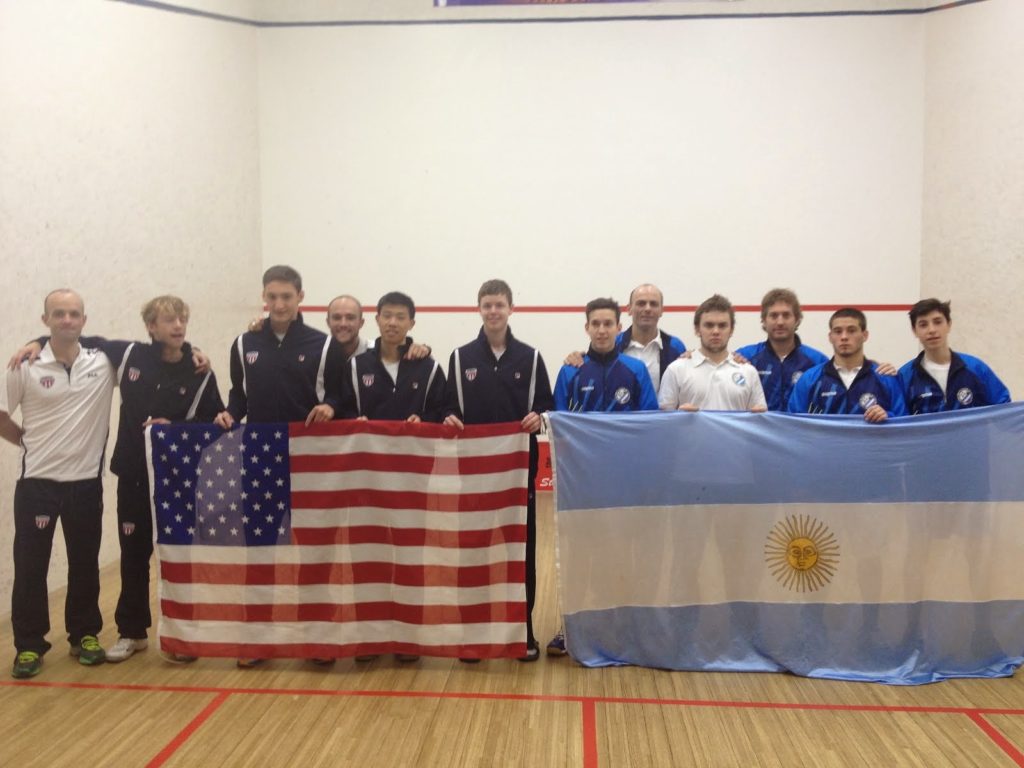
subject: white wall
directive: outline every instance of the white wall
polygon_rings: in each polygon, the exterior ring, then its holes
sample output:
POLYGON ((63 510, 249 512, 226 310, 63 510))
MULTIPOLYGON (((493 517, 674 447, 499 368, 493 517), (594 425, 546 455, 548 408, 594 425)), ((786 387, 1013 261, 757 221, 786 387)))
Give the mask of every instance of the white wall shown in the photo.
POLYGON ((1024 399, 1024 339, 1020 330, 1024 301, 1024 105, 1021 95, 1024 69, 1021 41, 1024 37, 1024 3, 1014 0, 993 0, 929 16, 927 28, 928 65, 925 91, 926 97, 923 257, 921 279, 921 294, 953 299, 953 346, 984 358, 1006 382, 1015 399, 1024 399))
MULTIPOLYGON (((125 338, 145 336, 138 312, 145 299, 162 292, 178 293, 193 305, 192 337, 213 354, 215 365, 224 372, 231 335, 258 306, 250 286, 260 269, 255 31, 244 27, 160 13, 117 3, 62 0, 0 1, 0 258, 7 290, 3 314, 3 359, 24 340, 45 332, 40 320, 43 296, 52 288, 72 285, 86 297, 87 331, 125 338)), ((12 502, 19 452, 5 442, 0 449, 0 612, 8 611, 12 577, 12 502)), ((103 560, 117 558, 113 481, 109 477, 103 560)), ((63 543, 54 546, 51 586, 62 585, 66 571, 63 543)))
MULTIPOLYGON (((260 117, 264 263, 289 262, 317 280, 307 290, 307 303, 322 304, 344 290, 372 303, 386 290, 403 289, 424 305, 472 305, 481 281, 499 275, 511 281, 520 305, 580 305, 599 294, 625 301, 631 286, 647 280, 663 286, 668 304, 694 305, 718 290, 739 304, 757 304, 766 288, 792 286, 808 304, 897 304, 917 300, 920 265, 924 42, 922 17, 880 17, 561 24, 268 29, 261 31, 260 117)), ((581 314, 517 317, 515 331, 539 346, 551 364, 584 343, 581 314)), ((872 315, 870 355, 900 362, 915 350, 902 314, 872 315)), ((476 319, 465 315, 423 315, 416 333, 443 356, 476 332, 476 319)), ((807 319, 805 340, 824 346, 827 315, 807 319)), ((756 314, 744 316, 736 341, 754 341, 760 334, 756 314)), ((665 323, 690 341, 690 313, 665 323)))

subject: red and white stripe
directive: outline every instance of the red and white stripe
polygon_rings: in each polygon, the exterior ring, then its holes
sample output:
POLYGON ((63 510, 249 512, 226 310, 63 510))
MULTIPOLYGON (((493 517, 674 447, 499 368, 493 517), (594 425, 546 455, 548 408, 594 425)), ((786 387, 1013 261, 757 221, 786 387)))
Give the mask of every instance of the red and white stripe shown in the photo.
POLYGON ((525 558, 529 438, 514 424, 471 426, 460 432, 440 425, 391 422, 344 421, 318 425, 291 424, 289 445, 292 492, 292 544, 264 547, 235 547, 158 545, 160 560, 161 649, 198 656, 327 657, 391 652, 478 658, 525 655, 525 558))

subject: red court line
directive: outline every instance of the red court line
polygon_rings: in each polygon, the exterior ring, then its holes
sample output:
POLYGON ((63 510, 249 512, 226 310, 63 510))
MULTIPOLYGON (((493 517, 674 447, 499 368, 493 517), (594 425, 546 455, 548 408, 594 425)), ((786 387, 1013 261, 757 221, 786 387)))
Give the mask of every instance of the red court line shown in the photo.
POLYGON ((147 764, 147 768, 157 768, 165 763, 177 750, 228 698, 231 694, 227 692, 222 692, 217 696, 187 725, 147 764))
POLYGON ((582 726, 583 748, 583 768, 598 768, 598 761, 597 728, 596 723, 596 710, 595 701, 586 701, 582 702, 582 726))
POLYGON ((1010 742, 1005 737, 999 730, 984 718, 980 712, 971 712, 965 713, 986 735, 1002 749, 1005 754, 1017 764, 1015 765, 1024 767, 1024 755, 1010 742))
MULTIPOLYGON (((913 304, 867 304, 849 303, 847 304, 801 304, 803 312, 830 312, 849 306, 857 307, 863 311, 886 312, 907 312, 913 304)), ((513 310, 518 313, 537 313, 541 314, 582 313, 585 305, 516 305, 513 310)), ((478 307, 474 305, 428 305, 415 307, 418 313, 479 313, 478 307)), ((696 311, 698 305, 664 305, 663 311, 671 313, 696 311)), ((734 305, 734 311, 760 313, 762 306, 758 305, 734 305)), ((327 312, 327 306, 312 305, 300 307, 302 312, 327 312)), ((374 315, 376 311, 375 305, 364 305, 364 314, 374 315)), ((627 311, 629 306, 624 306, 622 311, 627 311)))

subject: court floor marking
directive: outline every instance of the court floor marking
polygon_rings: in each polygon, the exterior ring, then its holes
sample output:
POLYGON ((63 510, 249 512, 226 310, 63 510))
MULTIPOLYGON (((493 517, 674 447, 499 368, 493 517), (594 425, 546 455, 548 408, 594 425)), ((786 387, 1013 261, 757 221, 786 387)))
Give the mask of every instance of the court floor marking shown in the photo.
POLYGON ((1024 716, 1024 709, 1012 708, 905 705, 805 703, 796 702, 736 701, 701 699, 664 699, 632 697, 434 691, 342 690, 275 688, 234 688, 219 686, 190 686, 42 681, 0 681, 0 687, 48 688, 111 691, 215 694, 214 698, 147 764, 147 768, 159 768, 233 695, 272 695, 381 698, 409 698, 577 703, 581 706, 583 750, 583 768, 598 768, 598 732, 596 718, 596 704, 647 705, 714 708, 856 712, 942 714, 959 714, 967 717, 1020 768, 1024 768, 1024 755, 985 715, 1024 716))

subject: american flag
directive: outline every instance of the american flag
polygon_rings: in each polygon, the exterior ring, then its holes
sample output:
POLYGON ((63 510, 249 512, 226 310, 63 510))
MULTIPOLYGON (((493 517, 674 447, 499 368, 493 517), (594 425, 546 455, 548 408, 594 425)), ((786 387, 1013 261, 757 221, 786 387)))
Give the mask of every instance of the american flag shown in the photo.
POLYGON ((525 556, 529 441, 516 424, 469 426, 462 433, 441 425, 394 422, 340 421, 306 427, 302 423, 244 425, 226 433, 213 425, 179 424, 152 426, 147 435, 160 587, 160 638, 163 651, 201 656, 313 658, 388 653, 487 658, 525 655, 525 556))

